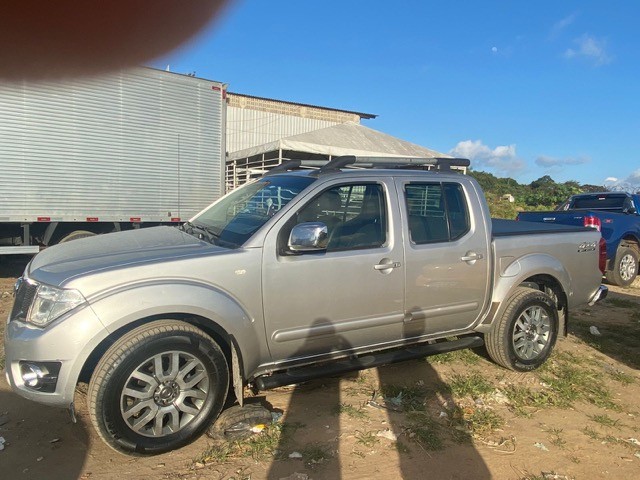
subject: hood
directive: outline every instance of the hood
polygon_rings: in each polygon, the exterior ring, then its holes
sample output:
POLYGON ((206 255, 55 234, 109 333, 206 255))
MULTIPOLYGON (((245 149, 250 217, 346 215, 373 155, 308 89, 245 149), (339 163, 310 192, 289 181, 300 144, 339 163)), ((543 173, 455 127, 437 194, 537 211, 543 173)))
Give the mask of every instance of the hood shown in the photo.
POLYGON ((28 277, 47 284, 60 286, 76 277, 96 272, 116 269, 146 263, 164 261, 227 250, 207 243, 173 227, 162 226, 107 234, 76 240, 50 247, 35 256, 28 268, 28 277))

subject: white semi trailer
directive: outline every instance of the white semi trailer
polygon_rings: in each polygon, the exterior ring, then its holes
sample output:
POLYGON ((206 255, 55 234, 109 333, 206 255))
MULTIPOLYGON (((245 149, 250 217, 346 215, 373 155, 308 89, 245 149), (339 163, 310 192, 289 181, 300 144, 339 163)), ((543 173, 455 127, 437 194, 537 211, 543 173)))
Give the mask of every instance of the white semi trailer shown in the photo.
POLYGON ((99 77, 75 78, 64 81, 8 83, 0 83, 0 254, 34 254, 42 247, 86 236, 153 225, 174 224, 185 221, 224 193, 226 86, 219 82, 142 67, 99 77))

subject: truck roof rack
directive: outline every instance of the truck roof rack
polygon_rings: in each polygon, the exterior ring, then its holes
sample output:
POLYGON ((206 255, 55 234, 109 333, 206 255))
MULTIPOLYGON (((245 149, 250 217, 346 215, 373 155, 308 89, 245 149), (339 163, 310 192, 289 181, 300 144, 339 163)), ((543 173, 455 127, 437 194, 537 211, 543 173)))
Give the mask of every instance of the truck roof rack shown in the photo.
POLYGON ((378 157, 359 157, 351 155, 335 157, 316 171, 314 175, 320 175, 339 171, 343 168, 361 168, 384 169, 405 169, 426 170, 449 171, 454 167, 463 167, 465 168, 470 166, 470 160, 462 158, 436 157, 434 158, 400 158, 378 157))
POLYGON ((317 177, 321 175, 338 172, 344 168, 361 169, 390 169, 451 171, 453 166, 465 168, 470 166, 470 160, 462 158, 439 157, 431 158, 415 158, 361 157, 350 155, 336 156, 326 163, 318 160, 307 160, 293 159, 287 160, 266 172, 264 176, 307 168, 316 169, 310 174, 317 177))
POLYGON ((280 164, 264 173, 263 176, 267 176, 279 173, 281 173, 298 169, 301 167, 302 161, 298 159, 288 160, 284 161, 280 164))

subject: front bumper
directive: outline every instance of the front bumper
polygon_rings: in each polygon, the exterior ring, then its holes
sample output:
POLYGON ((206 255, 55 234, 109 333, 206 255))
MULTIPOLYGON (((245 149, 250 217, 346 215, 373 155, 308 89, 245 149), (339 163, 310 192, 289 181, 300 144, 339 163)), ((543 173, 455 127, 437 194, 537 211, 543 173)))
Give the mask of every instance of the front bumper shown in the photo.
POLYGON ((4 342, 6 361, 6 377, 14 392, 25 398, 41 403, 67 408, 73 401, 75 389, 82 368, 93 349, 109 334, 91 308, 86 306, 64 316, 44 329, 38 328, 18 320, 11 321, 6 326, 4 342), (44 389, 52 391, 41 391, 27 385, 24 378, 25 369, 20 367, 26 364, 33 365, 42 365, 59 364, 59 369, 56 373, 55 388, 44 389))
POLYGON ((600 301, 606 298, 608 294, 608 287, 604 285, 600 285, 598 289, 591 299, 588 304, 589 306, 593 306, 595 303, 600 301))

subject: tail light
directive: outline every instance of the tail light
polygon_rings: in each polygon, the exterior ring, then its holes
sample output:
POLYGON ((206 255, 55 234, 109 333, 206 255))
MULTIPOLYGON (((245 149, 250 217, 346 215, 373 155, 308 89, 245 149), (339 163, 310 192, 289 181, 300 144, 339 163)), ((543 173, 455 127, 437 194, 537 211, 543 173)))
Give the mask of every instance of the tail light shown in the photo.
POLYGON ((593 228, 600 232, 601 230, 601 220, 597 217, 590 215, 585 215, 583 218, 583 226, 593 228))
POLYGON ((606 241, 601 236, 599 243, 599 268, 603 275, 605 274, 607 257, 606 246, 606 241))

